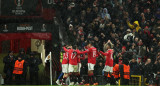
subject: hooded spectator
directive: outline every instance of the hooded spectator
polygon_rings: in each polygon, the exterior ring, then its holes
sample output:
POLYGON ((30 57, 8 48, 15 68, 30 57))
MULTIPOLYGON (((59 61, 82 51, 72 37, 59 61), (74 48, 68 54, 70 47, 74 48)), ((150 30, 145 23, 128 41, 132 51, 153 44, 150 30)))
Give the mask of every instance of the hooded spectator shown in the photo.
POLYGON ((106 18, 110 20, 111 20, 110 14, 108 12, 107 8, 104 8, 101 14, 101 16, 104 20, 106 18))
POLYGON ((137 33, 139 30, 140 29, 142 28, 139 26, 139 22, 138 21, 134 21, 133 25, 131 24, 129 20, 127 20, 127 22, 128 26, 132 29, 136 29, 137 33))

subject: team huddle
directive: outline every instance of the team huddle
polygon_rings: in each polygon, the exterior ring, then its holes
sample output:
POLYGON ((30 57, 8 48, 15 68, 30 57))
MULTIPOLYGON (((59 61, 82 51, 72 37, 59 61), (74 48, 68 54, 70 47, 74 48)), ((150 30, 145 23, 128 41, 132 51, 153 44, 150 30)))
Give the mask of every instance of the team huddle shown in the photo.
POLYGON ((91 44, 93 43, 89 43, 88 42, 87 47, 85 51, 80 51, 76 46, 73 50, 72 46, 63 47, 63 49, 65 52, 63 53, 62 70, 63 74, 64 72, 63 79, 60 84, 60 82, 59 79, 55 82, 59 85, 61 84, 64 85, 66 84, 65 81, 69 75, 70 79, 70 84, 68 85, 72 85, 76 84, 74 85, 82 84, 80 85, 86 84, 84 85, 89 85, 89 82, 94 85, 98 85, 98 83, 96 81, 93 73, 94 67, 96 63, 96 59, 99 55, 103 55, 103 58, 104 56, 106 60, 104 69, 103 69, 105 73, 103 74, 106 76, 111 75, 112 77, 113 67, 113 56, 114 50, 112 49, 113 47, 113 45, 110 40, 104 45, 104 51, 106 52, 99 51, 98 53, 98 50, 91 44), (81 61, 79 60, 85 60, 83 59, 88 59, 88 79, 84 80, 86 81, 81 80, 80 73, 81 65, 81 61))

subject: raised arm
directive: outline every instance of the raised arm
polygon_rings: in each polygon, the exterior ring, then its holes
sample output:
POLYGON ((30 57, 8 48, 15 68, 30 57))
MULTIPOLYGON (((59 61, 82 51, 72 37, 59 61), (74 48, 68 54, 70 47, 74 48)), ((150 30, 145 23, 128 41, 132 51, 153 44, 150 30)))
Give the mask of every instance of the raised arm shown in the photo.
POLYGON ((83 54, 81 51, 77 50, 76 49, 77 54, 83 54))
POLYGON ((101 54, 105 56, 107 56, 108 53, 103 53, 105 52, 100 51, 100 55, 101 54))
POLYGON ((66 52, 70 51, 64 47, 63 48, 65 52, 66 52))
POLYGON ((84 54, 89 52, 88 48, 87 50, 81 52, 81 54, 84 54))

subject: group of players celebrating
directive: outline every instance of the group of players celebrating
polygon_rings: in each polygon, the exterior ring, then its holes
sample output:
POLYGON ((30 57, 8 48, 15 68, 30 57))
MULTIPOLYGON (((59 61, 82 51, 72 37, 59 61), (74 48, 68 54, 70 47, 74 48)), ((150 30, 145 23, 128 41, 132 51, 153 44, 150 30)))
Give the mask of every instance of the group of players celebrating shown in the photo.
POLYGON ((80 51, 76 46, 74 50, 72 47, 72 46, 63 47, 63 49, 65 52, 63 54, 62 66, 63 78, 60 82, 59 78, 56 82, 58 85, 66 85, 65 80, 66 82, 67 77, 70 77, 70 81, 69 85, 78 85, 78 84, 82 85, 86 84, 84 85, 90 85, 90 84, 94 85, 98 85, 98 83, 96 81, 93 73, 94 67, 96 63, 96 59, 99 55, 103 55, 103 58, 104 56, 106 60, 104 70, 103 68, 104 74, 104 76, 107 78, 108 75, 112 75, 113 71, 113 55, 114 51, 113 49, 113 45, 109 39, 108 41, 104 46, 104 52, 100 51, 98 53, 98 50, 93 46, 91 42, 90 41, 87 45, 87 49, 84 51, 80 51), (81 62, 80 60, 86 59, 84 58, 88 59, 88 76, 86 80, 81 80, 80 73, 81 66, 81 62))

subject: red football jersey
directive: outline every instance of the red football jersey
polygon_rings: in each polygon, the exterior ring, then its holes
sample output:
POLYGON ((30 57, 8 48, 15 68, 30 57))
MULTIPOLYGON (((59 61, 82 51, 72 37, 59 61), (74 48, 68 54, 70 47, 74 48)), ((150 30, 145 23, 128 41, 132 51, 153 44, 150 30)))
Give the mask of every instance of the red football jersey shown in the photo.
POLYGON ((66 53, 63 53, 63 57, 62 64, 68 64, 68 52, 64 52, 66 53))
POLYGON ((83 51, 83 53, 87 53, 88 55, 88 63, 96 64, 96 58, 98 55, 97 49, 94 47, 90 47, 92 48, 87 49, 89 50, 83 51))
POLYGON ((75 51, 72 49, 66 49, 64 46, 64 51, 67 52, 68 52, 69 64, 73 65, 77 65, 77 60, 76 53, 72 53, 75 51))
POLYGON ((114 67, 113 66, 113 49, 109 49, 106 53, 103 53, 101 50, 100 53, 106 57, 105 67, 106 66, 114 67))

